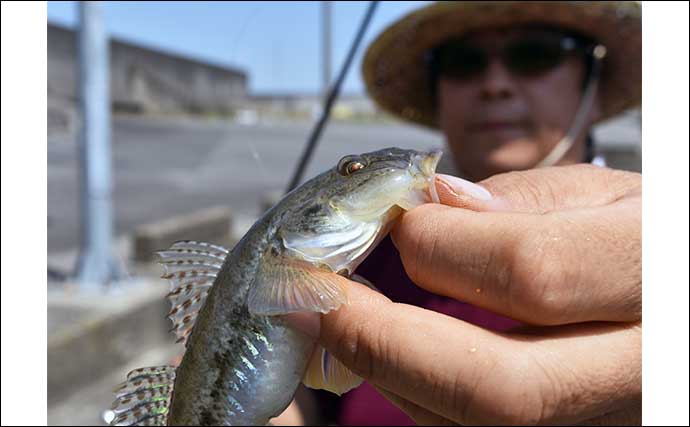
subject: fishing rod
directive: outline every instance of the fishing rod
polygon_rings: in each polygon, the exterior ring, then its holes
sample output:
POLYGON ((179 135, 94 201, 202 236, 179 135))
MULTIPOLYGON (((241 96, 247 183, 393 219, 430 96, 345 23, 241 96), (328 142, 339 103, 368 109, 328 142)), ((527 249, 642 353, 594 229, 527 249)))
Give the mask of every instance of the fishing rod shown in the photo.
POLYGON ((370 22, 379 1, 371 1, 354 40, 350 48, 347 58, 340 70, 337 80, 330 88, 320 116, 310 135, 307 143, 303 151, 298 165, 293 174, 289 184, 285 192, 288 193, 297 187, 300 182, 323 130, 329 118, 332 107, 339 94, 341 86, 365 32, 370 22))

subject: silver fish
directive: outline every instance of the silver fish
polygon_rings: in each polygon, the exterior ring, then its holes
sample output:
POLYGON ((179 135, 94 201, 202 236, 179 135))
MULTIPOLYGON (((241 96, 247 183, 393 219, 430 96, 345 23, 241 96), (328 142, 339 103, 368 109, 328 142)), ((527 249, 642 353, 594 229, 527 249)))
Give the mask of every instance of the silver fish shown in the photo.
POLYGON ((231 251, 212 244, 190 241, 176 242, 170 249, 157 253, 171 283, 169 298, 173 308, 169 315, 179 340, 185 341, 186 350, 179 367, 159 366, 134 370, 116 390, 113 425, 264 425, 289 405, 300 382, 312 388, 322 388, 341 395, 363 382, 305 334, 290 327, 281 315, 296 312, 329 312, 347 303, 348 278, 388 231, 393 221, 404 211, 436 198, 433 177, 441 154, 438 150, 427 152, 389 148, 383 150, 342 158, 336 166, 295 189, 261 217, 231 251))

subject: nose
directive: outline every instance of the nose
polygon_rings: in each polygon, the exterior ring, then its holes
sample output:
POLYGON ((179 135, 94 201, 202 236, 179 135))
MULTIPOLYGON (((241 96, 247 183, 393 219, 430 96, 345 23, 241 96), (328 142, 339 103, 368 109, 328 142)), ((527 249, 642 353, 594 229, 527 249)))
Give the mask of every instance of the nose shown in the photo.
POLYGON ((486 100, 503 99, 512 97, 515 92, 515 82, 511 73, 505 67, 499 59, 494 57, 490 59, 488 64, 481 83, 481 97, 486 100))

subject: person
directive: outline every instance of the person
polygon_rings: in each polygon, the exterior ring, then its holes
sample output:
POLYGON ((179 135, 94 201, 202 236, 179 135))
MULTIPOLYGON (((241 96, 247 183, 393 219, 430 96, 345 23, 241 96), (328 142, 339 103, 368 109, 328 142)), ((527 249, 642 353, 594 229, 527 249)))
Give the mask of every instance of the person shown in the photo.
POLYGON ((324 317, 309 330, 332 354, 367 382, 334 401, 320 394, 320 404, 336 415, 328 421, 348 425, 548 423, 639 424, 641 420, 641 311, 640 174, 606 169, 591 134, 592 125, 639 104, 641 96, 641 6, 631 2, 440 2, 419 9, 390 25, 369 47, 362 66, 369 94, 381 108, 405 120, 443 132, 452 163, 435 181, 442 204, 428 204, 406 213, 391 233, 356 271, 373 283, 382 294, 353 283, 349 304, 324 317))

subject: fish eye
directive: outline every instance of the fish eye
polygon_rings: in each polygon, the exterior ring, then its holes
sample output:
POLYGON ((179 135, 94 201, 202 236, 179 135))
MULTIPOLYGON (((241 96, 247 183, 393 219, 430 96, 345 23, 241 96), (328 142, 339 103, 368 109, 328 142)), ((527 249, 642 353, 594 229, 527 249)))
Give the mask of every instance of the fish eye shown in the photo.
POLYGON ((338 167, 338 171, 341 175, 345 176, 350 175, 366 167, 365 163, 362 158, 352 157, 348 156, 340 160, 338 167))

